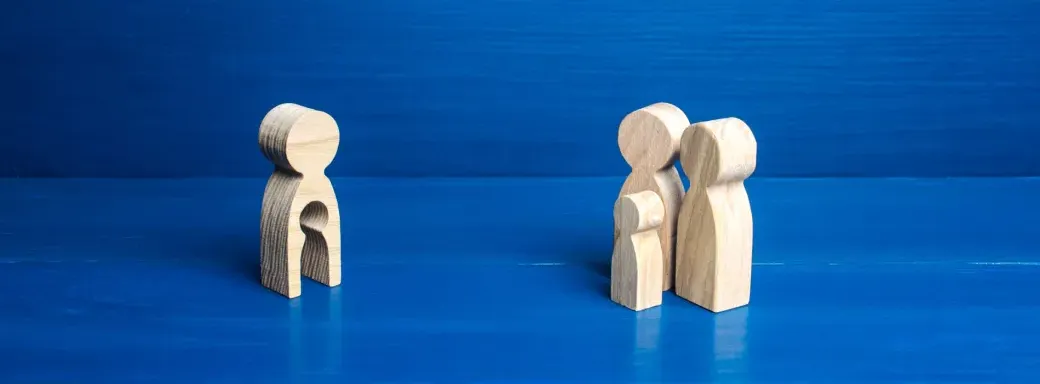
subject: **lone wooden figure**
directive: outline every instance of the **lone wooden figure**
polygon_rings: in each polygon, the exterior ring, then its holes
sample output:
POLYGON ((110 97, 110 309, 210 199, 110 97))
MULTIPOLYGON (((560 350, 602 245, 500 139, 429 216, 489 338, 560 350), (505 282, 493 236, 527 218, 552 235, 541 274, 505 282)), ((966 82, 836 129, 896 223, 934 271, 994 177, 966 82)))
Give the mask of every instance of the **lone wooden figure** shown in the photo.
POLYGON ((330 287, 339 285, 341 280, 341 247, 339 210, 333 186, 323 172, 338 152, 339 132, 336 122, 328 113, 286 102, 271 109, 260 123, 259 143, 264 156, 276 166, 266 186, 262 203, 261 224, 261 281, 263 285, 289 298, 298 297, 301 293, 301 274, 330 287))
MULTIPOLYGON (((623 157, 633 169, 622 186, 619 196, 645 191, 653 191, 663 200, 664 218, 658 232, 663 255, 662 280, 662 291, 671 290, 673 283, 673 278, 676 225, 679 209, 684 196, 684 188, 678 172, 674 166, 679 154, 680 140, 684 130, 690 125, 688 118, 679 108, 671 104, 661 102, 644 107, 629 114, 619 124, 618 143, 623 157)), ((619 233, 616 224, 613 237, 616 243, 619 233)))
POLYGON ((660 305, 662 301, 661 281, 662 277, 663 258, 658 231, 665 218, 663 202, 657 194, 650 190, 622 196, 616 201, 614 212, 615 225, 620 229, 620 236, 615 243, 611 263, 611 299, 616 302, 635 311, 639 311, 660 305))
POLYGON ((690 188, 683 201, 678 220, 676 266, 676 294, 713 312, 720 312, 746 305, 750 299, 753 228, 751 206, 743 183, 756 169, 757 143, 750 128, 738 118, 726 118, 693 124, 682 136, 680 162, 690 181, 690 188))

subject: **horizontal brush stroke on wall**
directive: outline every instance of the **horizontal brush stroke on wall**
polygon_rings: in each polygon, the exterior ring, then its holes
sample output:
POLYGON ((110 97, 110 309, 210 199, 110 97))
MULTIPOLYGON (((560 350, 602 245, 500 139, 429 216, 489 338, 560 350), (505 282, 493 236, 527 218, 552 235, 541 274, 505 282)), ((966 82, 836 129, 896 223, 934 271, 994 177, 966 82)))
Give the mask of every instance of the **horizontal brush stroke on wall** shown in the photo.
POLYGON ((280 102, 295 102, 331 113, 340 123, 342 143, 330 176, 624 175, 628 170, 615 144, 617 125, 626 112, 660 100, 676 103, 695 121, 736 115, 750 124, 760 144, 758 176, 923 176, 1040 175, 1040 33, 1033 25, 1040 3, 1023 0, 910 0, 838 1, 794 0, 624 1, 414 0, 405 1, 279 0, 223 1, 200 0, 74 1, 15 0, 0 17, 0 81, 5 83, 1 111, 6 120, 0 147, 0 177, 139 177, 264 176, 270 173, 255 141, 264 112, 280 102))

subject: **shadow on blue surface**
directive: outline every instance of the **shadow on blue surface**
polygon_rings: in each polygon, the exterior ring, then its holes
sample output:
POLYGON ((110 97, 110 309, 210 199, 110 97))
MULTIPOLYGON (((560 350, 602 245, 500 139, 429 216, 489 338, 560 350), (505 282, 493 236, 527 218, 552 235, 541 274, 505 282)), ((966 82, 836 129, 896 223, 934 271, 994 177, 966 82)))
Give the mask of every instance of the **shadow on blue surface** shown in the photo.
POLYGON ((750 306, 715 316, 667 292, 660 308, 634 314, 608 300, 611 209, 620 178, 595 179, 335 179, 344 223, 343 285, 330 289, 304 279, 303 296, 289 301, 258 285, 258 225, 263 179, 113 180, 0 180, 0 278, 0 358, 0 381, 147 382, 242 382, 445 381, 631 381, 838 382, 854 380, 939 381, 1034 381, 1040 371, 1040 295, 1036 294, 1040 268, 1035 220, 1040 179, 975 179, 749 180, 756 225, 753 295, 750 306))

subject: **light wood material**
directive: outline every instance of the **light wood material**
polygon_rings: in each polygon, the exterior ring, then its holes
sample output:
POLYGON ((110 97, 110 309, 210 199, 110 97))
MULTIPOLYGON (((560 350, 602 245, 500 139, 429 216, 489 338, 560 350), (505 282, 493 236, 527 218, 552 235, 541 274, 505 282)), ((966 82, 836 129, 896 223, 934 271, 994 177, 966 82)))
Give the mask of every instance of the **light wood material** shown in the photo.
POLYGON ((619 228, 620 234, 615 244, 611 264, 611 296, 612 300, 626 307, 638 311, 660 305, 662 300, 661 279, 662 279, 663 257, 657 232, 664 220, 664 209, 663 202, 657 194, 651 191, 644 191, 620 197, 615 204, 614 213, 615 225, 619 228))
POLYGON ((693 124, 682 136, 681 163, 690 180, 690 188, 683 201, 678 221, 675 288, 678 295, 713 312, 719 312, 746 305, 750 299, 753 230, 751 206, 743 183, 756 169, 757 143, 751 130, 741 119, 726 118, 693 124))
MULTIPOLYGON (((664 220, 658 231, 663 256, 662 279, 662 290, 666 291, 672 288, 673 284, 676 222, 681 203, 685 193, 680 176, 674 165, 677 159, 682 133, 690 124, 685 114, 677 107, 668 103, 655 103, 628 114, 622 121, 619 128, 618 142, 622 155, 632 170, 622 186, 619 196, 645 191, 652 191, 659 195, 664 204, 664 220)), ((615 243, 620 233, 616 225, 614 231, 615 243)))
POLYGON ((333 161, 338 149, 339 131, 336 122, 328 113, 289 103, 275 106, 264 118, 260 126, 259 143, 264 156, 276 166, 268 182, 263 197, 261 217, 261 281, 263 285, 291 299, 301 294, 301 274, 330 287, 341 283, 341 246, 339 209, 333 187, 323 170, 333 161))

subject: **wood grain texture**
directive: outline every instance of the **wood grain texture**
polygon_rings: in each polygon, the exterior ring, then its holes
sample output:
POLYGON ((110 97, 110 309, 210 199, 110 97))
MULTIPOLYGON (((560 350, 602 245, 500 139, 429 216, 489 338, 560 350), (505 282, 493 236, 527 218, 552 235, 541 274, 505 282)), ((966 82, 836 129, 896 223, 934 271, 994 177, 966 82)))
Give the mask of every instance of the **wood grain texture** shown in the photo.
POLYGON ((683 134, 681 148, 681 163, 690 180, 690 188, 684 199, 679 213, 676 261, 676 294, 715 313, 749 304, 750 298, 753 227, 751 207, 743 182, 754 172, 757 162, 757 143, 751 130, 742 120, 733 117, 696 123, 683 134))
POLYGON ((615 204, 614 213, 615 226, 620 229, 620 237, 616 240, 611 262, 611 299, 627 308, 638 311, 660 305, 662 300, 661 281, 663 277, 663 256, 657 232, 666 217, 663 202, 657 194, 651 191, 643 191, 620 197, 615 204))
POLYGON ((275 106, 264 118, 260 127, 259 143, 264 156, 276 166, 264 191, 261 216, 261 281, 263 285, 289 298, 298 297, 301 293, 301 274, 328 286, 339 286, 341 278, 341 240, 339 210, 333 186, 324 173, 325 168, 331 163, 338 149, 339 131, 335 120, 327 113, 290 103, 275 106))
MULTIPOLYGON (((618 143, 622 156, 631 168, 631 172, 623 183, 619 196, 645 191, 653 191, 662 199, 664 208, 664 219, 657 232, 663 255, 662 278, 662 290, 666 291, 671 289, 673 285, 676 222, 680 205, 685 193, 679 173, 674 164, 678 157, 681 137, 683 132, 689 125, 689 120, 681 109, 672 104, 660 102, 636 110, 625 116, 619 126, 618 143)), ((613 240, 618 241, 619 229, 615 224, 613 240)))

